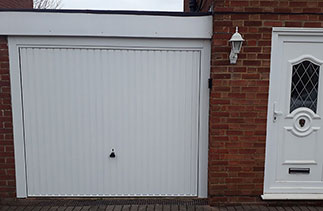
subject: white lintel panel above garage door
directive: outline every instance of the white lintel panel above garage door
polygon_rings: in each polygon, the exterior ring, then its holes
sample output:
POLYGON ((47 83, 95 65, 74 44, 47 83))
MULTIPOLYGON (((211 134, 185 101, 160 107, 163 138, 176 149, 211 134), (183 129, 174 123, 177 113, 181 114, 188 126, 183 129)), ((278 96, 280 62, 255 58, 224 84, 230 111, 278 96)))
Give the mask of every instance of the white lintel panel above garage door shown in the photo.
POLYGON ((163 15, 154 15, 154 12, 143 12, 137 11, 137 14, 118 14, 117 12, 105 11, 100 11, 97 15, 95 12, 87 11, 83 12, 77 10, 72 13, 64 10, 58 11, 22 11, 18 12, 12 11, 0 11, 0 35, 31 36, 64 36, 103 37, 146 38, 164 38, 187 39, 210 39, 213 33, 212 28, 213 19, 211 13, 207 15, 201 15, 198 13, 192 15, 188 15, 184 13, 175 13, 169 12, 167 13, 159 12, 163 15), (30 28, 30 23, 34 24, 30 28))
POLYGON ((108 38, 83 38, 9 37, 10 50, 11 62, 11 69, 13 89, 13 101, 18 197, 49 196, 206 196, 207 156, 207 80, 209 72, 209 41, 189 40, 167 40, 108 38), (109 157, 113 151, 116 157, 109 157))

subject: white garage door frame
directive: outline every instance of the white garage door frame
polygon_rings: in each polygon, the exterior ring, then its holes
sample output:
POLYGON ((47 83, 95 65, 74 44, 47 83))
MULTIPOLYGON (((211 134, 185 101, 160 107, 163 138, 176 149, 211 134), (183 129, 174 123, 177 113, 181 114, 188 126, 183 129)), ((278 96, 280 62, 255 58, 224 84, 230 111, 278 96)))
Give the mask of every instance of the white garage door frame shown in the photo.
MULTIPOLYGON (((38 46, 45 47, 80 47, 103 48, 107 49, 111 48, 154 49, 168 49, 199 50, 201 55, 200 78, 199 116, 198 141, 198 197, 203 198, 207 198, 208 174, 208 121, 209 97, 208 80, 210 76, 210 42, 212 26, 211 20, 211 16, 205 17, 197 17, 186 19, 186 17, 159 17, 161 19, 150 22, 144 28, 153 29, 153 26, 162 21, 163 28, 153 31, 138 31, 138 28, 129 31, 126 36, 124 31, 119 29, 119 37, 115 34, 112 37, 108 36, 109 32, 100 32, 101 28, 92 29, 97 35, 83 33, 78 31, 85 26, 79 25, 74 29, 68 30, 62 26, 54 30, 52 30, 45 26, 35 23, 37 29, 26 29, 26 31, 19 31, 17 28, 23 24, 18 21, 14 27, 7 30, 9 49, 12 102, 14 133, 17 196, 17 198, 27 198, 26 164, 23 119, 23 106, 21 88, 21 82, 19 58, 19 48, 24 47, 38 46), (169 30, 176 28, 178 23, 183 28, 182 32, 169 30), (66 37, 72 37, 72 39, 66 39, 66 37), (165 30, 166 27, 170 29, 165 30), (54 34, 52 32, 56 30, 54 34)), ((153 19, 156 17, 150 17, 134 16, 125 20, 138 27, 143 29, 142 20, 153 19)), ((10 13, 9 16, 15 15, 32 22, 40 20, 46 22, 47 15, 44 20, 36 14, 16 14, 10 13)), ((51 20, 47 20, 47 23, 57 22, 53 26, 59 25, 60 21, 61 15, 57 14, 49 14, 55 17, 51 20)), ((107 22, 112 18, 97 17, 98 15, 93 16, 89 19, 94 18, 102 19, 107 22)), ((75 18, 75 13, 74 16, 63 17, 68 24, 70 19, 75 18)), ((85 18, 90 26, 92 21, 80 14, 79 19, 85 18)), ((124 15, 117 18, 115 14, 112 19, 123 19, 124 15)), ((118 29, 115 29, 112 33, 118 33, 118 29)), ((11 16, 13 21, 18 19, 11 16)), ((5 32, 0 32, 0 34, 5 34, 5 32)))

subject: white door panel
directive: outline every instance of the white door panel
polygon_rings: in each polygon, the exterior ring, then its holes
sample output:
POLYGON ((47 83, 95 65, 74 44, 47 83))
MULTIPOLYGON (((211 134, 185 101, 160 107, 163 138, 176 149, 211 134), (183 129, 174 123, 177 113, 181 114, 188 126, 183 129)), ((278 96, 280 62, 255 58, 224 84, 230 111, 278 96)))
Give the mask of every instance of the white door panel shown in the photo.
POLYGON ((112 49, 57 47, 35 47, 20 47, 22 94, 23 99, 26 157, 27 183, 27 196, 197 196, 199 92, 200 74, 200 50, 112 49), (109 158, 113 149, 117 157, 109 158))
POLYGON ((270 82, 270 91, 268 111, 267 134, 266 169, 265 176, 265 193, 282 193, 291 194, 312 193, 314 194, 323 193, 323 144, 322 140, 323 136, 322 132, 323 124, 322 116, 323 108, 323 94, 322 90, 323 80, 322 70, 323 58, 323 38, 314 41, 309 37, 302 37, 299 41, 295 41, 296 37, 281 37, 277 40, 274 39, 273 49, 272 64, 270 82), (281 46, 276 46, 278 42, 281 46))

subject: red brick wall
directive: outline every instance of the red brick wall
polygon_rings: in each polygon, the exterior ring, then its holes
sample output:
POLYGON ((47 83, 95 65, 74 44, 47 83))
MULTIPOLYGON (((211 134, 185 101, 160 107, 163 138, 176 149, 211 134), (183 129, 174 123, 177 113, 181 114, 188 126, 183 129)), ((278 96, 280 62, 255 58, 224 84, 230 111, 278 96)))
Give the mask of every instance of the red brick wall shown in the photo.
POLYGON ((9 60, 7 42, 7 38, 3 36, 0 36, 0 199, 11 197, 15 197, 15 177, 14 154, 13 137, 12 120, 11 105, 10 90, 9 67, 9 60))
POLYGON ((6 8, 15 9, 22 9, 31 8, 29 9, 33 8, 33 0, 0 0, 0 9, 6 8))
MULTIPOLYGON (((214 10, 214 33, 212 43, 211 74, 214 84, 210 94, 209 159, 209 196, 211 205, 222 202, 228 203, 243 202, 261 202, 260 196, 263 192, 266 131, 267 100, 268 94, 272 27, 280 26, 289 27, 323 27, 323 14, 317 14, 323 12, 323 0, 289 0, 213 0, 214 10), (230 46, 228 42, 235 30, 235 26, 239 26, 239 31, 246 41, 244 43, 236 65, 230 65, 229 60, 230 46)), ((186 12, 188 7, 188 0, 186 0, 186 12)))

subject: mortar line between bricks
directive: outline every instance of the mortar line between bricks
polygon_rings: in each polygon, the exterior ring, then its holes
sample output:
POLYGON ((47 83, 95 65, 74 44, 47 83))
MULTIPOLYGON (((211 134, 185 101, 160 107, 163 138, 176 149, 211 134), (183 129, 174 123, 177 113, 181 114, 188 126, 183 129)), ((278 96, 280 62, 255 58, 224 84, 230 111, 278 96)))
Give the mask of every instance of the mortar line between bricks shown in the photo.
POLYGON ((262 15, 323 15, 323 13, 301 13, 285 12, 252 12, 236 11, 216 11, 212 12, 213 15, 220 14, 218 15, 231 14, 249 14, 254 15, 258 14, 262 15))

